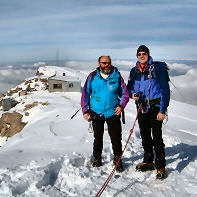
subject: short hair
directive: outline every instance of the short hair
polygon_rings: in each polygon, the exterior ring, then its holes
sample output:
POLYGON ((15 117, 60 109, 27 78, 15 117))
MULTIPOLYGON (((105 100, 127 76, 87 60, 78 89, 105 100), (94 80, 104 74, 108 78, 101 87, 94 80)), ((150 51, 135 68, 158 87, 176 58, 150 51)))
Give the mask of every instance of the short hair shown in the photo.
POLYGON ((98 59, 99 64, 102 57, 108 57, 110 61, 111 64, 111 60, 110 56, 100 56, 98 59))

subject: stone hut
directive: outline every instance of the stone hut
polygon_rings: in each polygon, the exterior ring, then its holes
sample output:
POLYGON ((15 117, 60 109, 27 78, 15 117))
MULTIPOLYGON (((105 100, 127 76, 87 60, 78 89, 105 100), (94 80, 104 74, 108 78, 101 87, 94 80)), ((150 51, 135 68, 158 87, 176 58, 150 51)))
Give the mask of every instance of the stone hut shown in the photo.
POLYGON ((69 76, 65 76, 65 73, 63 73, 62 76, 58 76, 56 75, 48 78, 48 88, 49 92, 81 92, 81 81, 78 79, 74 77, 69 76))

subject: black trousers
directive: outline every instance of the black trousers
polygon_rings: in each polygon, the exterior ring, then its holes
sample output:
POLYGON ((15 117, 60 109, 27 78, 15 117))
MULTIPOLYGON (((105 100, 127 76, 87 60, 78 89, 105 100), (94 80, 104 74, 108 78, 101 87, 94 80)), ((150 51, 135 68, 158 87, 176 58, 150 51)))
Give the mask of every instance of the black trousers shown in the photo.
POLYGON ((166 164, 165 155, 165 146, 163 142, 162 135, 162 122, 164 121, 160 121, 156 120, 157 115, 159 111, 159 108, 157 107, 151 107, 147 113, 140 113, 138 119, 139 126, 140 128, 140 132, 142 139, 142 144, 144 151, 144 162, 153 162, 154 158, 153 147, 156 155, 155 161, 155 165, 156 169, 160 169, 165 168, 166 164))
POLYGON ((111 116, 111 117, 106 119, 103 117, 99 117, 99 116, 94 114, 94 116, 92 119, 92 124, 94 132, 93 154, 93 156, 96 157, 96 158, 102 155, 103 145, 104 124, 106 120, 106 122, 108 126, 108 132, 111 140, 113 152, 115 156, 119 156, 122 152, 122 142, 121 144, 122 136, 122 129, 120 120, 120 116, 116 115, 111 116))

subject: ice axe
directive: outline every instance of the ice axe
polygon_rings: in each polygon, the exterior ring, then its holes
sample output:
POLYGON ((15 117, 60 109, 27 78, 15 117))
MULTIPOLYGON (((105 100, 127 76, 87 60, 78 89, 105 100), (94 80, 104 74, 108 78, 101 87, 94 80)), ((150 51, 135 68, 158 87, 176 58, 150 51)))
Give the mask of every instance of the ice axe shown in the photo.
POLYGON ((76 111, 71 117, 72 120, 76 114, 82 109, 88 105, 84 105, 86 106, 83 106, 76 111))
POLYGON ((72 120, 74 117, 82 108, 79 108, 71 117, 72 120))

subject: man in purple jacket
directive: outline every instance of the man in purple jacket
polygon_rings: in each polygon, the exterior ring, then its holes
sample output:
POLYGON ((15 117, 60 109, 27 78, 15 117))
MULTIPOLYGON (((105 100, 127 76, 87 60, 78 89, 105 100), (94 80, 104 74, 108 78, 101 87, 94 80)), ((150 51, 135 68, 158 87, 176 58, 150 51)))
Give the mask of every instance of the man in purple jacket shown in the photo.
MULTIPOLYGON (((104 123, 106 122, 108 126, 108 132, 111 139, 112 147, 114 155, 114 164, 115 166, 122 152, 122 146, 121 142, 122 136, 122 130, 121 126, 120 117, 121 113, 129 100, 129 93, 123 79, 119 73, 117 68, 111 65, 111 58, 108 56, 101 56, 98 60, 98 68, 94 71, 89 74, 82 90, 81 105, 83 113, 84 119, 87 120, 91 119, 94 132, 93 157, 94 155, 93 167, 98 167, 102 165, 103 133, 104 135, 104 123)), ((121 160, 117 167, 117 171, 121 172, 123 169, 122 162, 121 160)))

